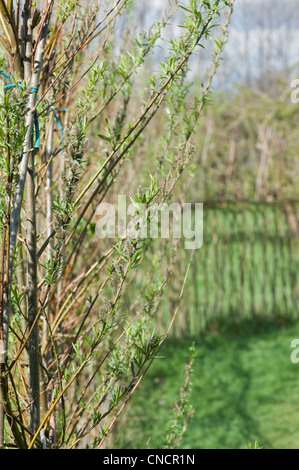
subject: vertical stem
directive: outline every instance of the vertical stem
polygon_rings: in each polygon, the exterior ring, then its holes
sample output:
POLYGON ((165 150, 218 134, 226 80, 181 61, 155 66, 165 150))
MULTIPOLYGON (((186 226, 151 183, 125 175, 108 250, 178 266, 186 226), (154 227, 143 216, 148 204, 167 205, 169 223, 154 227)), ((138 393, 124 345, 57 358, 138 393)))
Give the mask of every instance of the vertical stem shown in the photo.
MULTIPOLYGON (((22 159, 19 166, 19 176, 17 188, 15 192, 12 211, 9 238, 9 253, 7 253, 8 260, 6 290, 4 305, 3 326, 4 350, 8 351, 8 341, 10 322, 11 300, 12 280, 14 269, 14 252, 16 245, 22 205, 28 166, 31 171, 29 177, 31 180, 28 187, 28 196, 31 201, 27 203, 31 209, 31 214, 28 213, 28 268, 29 296, 28 300, 29 318, 29 322, 33 321, 36 314, 37 292, 36 285, 36 254, 35 239, 36 235, 34 230, 35 226, 35 212, 32 203, 32 188, 34 197, 34 173, 33 171, 34 157, 32 153, 32 140, 34 121, 34 111, 42 66, 45 43, 48 27, 47 21, 45 23, 42 36, 37 46, 33 70, 30 78, 24 77, 32 89, 28 101, 28 109, 25 120, 27 130, 24 142, 22 159)), ((36 364, 38 355, 37 344, 38 338, 36 329, 30 344, 30 356, 33 361, 30 374, 30 386, 33 397, 37 397, 39 388, 37 383, 39 379, 39 374, 36 370, 36 364)), ((39 417, 39 399, 34 399, 32 406, 32 425, 34 429, 38 427, 39 417)), ((6 396, 4 388, 1 391, 4 408, 10 405, 4 401, 6 396)), ((19 439, 17 425, 15 422, 13 432, 16 439, 19 439)))
MULTIPOLYGON (((8 202, 7 200, 6 214, 3 229, 3 234, 1 256, 0 292, 0 346, 1 350, 0 355, 0 387, 4 392, 5 383, 4 379, 5 367, 5 359, 6 353, 5 353, 4 330, 4 319, 3 315, 4 311, 4 298, 5 294, 7 299, 7 276, 8 270, 6 267, 6 281, 5 278, 5 256, 7 259, 7 254, 9 251, 10 219, 11 196, 12 184, 12 180, 13 176, 10 170, 11 164, 10 139, 10 126, 8 114, 6 116, 6 127, 7 149, 7 164, 9 171, 7 182, 8 202)), ((0 406, 0 448, 4 448, 4 430, 5 408, 3 400, 4 393, 1 393, 0 406)), ((8 261, 6 258, 6 264, 8 261)))
MULTIPOLYGON (((37 291, 38 287, 37 276, 37 250, 36 227, 35 188, 34 178, 35 180, 35 150, 33 150, 33 134, 32 130, 28 137, 28 164, 26 180, 26 240, 27 262, 28 314, 28 326, 29 332, 33 326, 31 337, 28 342, 29 350, 29 375, 30 397, 30 426, 31 432, 35 433, 39 426, 40 422, 40 388, 39 359, 39 337, 38 322, 33 328, 38 309, 37 291)), ((26 29, 24 66, 25 80, 30 83, 32 74, 31 65, 33 52, 32 33, 31 0, 26 0, 24 8, 24 25, 26 29)), ((33 116, 31 116, 31 124, 33 128, 34 117, 33 109, 29 109, 33 116)))
MULTIPOLYGON (((36 237, 36 222, 34 172, 34 152, 31 150, 29 158, 27 179, 26 188, 26 239, 27 254, 28 298, 28 327, 30 331, 38 311, 37 300, 37 260, 36 237)), ((39 337, 38 324, 36 324, 29 339, 29 355, 30 395, 31 431, 34 433, 39 426, 40 420, 40 390, 39 367, 39 337)))
MULTIPOLYGON (((11 295, 12 279, 14 260, 14 250, 16 246, 18 229, 19 228, 21 209, 23 200, 26 176, 27 172, 29 157, 31 149, 31 139, 33 130, 34 118, 34 110, 36 102, 36 95, 38 94, 34 91, 29 95, 28 112, 26 118, 26 126, 27 130, 24 143, 23 156, 19 168, 19 179, 17 188, 15 194, 11 219, 10 242, 9 260, 8 285, 8 297, 5 305, 4 320, 4 333, 5 349, 7 350, 9 326, 10 322, 11 295)), ((45 29, 45 33, 38 45, 36 54, 35 63, 31 84, 32 88, 37 88, 39 83, 40 74, 43 61, 43 55, 46 33, 45 29)))
MULTIPOLYGON (((53 180, 53 171, 52 162, 50 162, 47 169, 46 180, 46 188, 45 188, 47 196, 46 203, 46 217, 47 237, 51 234, 52 229, 53 213, 53 198, 52 194, 53 180)), ((51 159, 53 151, 53 142, 54 120, 54 111, 52 110, 50 117, 46 150, 46 160, 48 161, 51 159)), ((47 380, 45 376, 44 372, 41 367, 40 372, 42 379, 41 390, 42 388, 41 403, 41 412, 42 416, 45 416, 48 410, 48 395, 46 390, 47 384, 47 380)), ((49 330, 46 315, 43 321, 42 346, 43 350, 46 346, 49 330)), ((50 294, 50 290, 48 291, 47 312, 48 318, 50 318, 51 305, 50 294)), ((49 242, 47 257, 49 261, 52 254, 52 246, 49 242)))
MULTIPOLYGON (((52 195, 53 177, 53 171, 52 162, 50 162, 47 169, 46 178, 46 188, 45 188, 47 196, 46 205, 46 216, 47 238, 51 235, 52 230, 53 212, 53 199, 52 195)), ((51 158, 53 151, 53 141, 54 119, 54 111, 52 111, 50 115, 50 120, 49 124, 47 144, 46 151, 46 159, 48 162, 51 158)), ((45 346, 47 339, 48 328, 46 319, 44 319, 43 330, 43 336, 42 343, 43 347, 45 346)), ((48 260, 50 260, 52 253, 51 241, 48 246, 48 251, 47 256, 48 260)), ((48 304, 48 316, 51 308, 51 303, 49 299, 48 304)), ((50 298, 50 291, 48 296, 50 298)))
MULTIPOLYGON (((0 411, 0 449, 3 449, 4 445, 4 421, 5 415, 4 410, 4 406, 2 402, 2 398, 1 396, 0 411)), ((2 369, 2 364, 0 364, 1 368, 1 376, 2 377, 3 372, 2 369)), ((3 386, 3 384, 1 382, 1 389, 3 386)), ((0 379, 2 382, 2 378, 1 378, 0 379)))
MULTIPOLYGON (((60 177, 62 181, 65 174, 65 164, 64 153, 62 150, 59 155, 59 167, 60 177)), ((62 294, 62 291, 63 285, 61 277, 58 282, 57 289, 57 305, 61 304, 60 303, 61 298, 62 294)), ((64 128, 66 129, 68 126, 68 113, 66 112, 64 116, 64 128)), ((60 199, 63 200, 63 186, 61 185, 59 189, 59 191, 60 199)), ((66 108, 68 105, 68 98, 66 102, 66 108)))
MULTIPOLYGON (((3 232, 2 248, 1 257, 1 268, 0 291, 0 330, 1 328, 0 335, 0 346, 2 350, 4 350, 3 322, 3 311, 4 289, 4 272, 5 250, 6 228, 4 225, 3 232)), ((4 448, 4 420, 5 416, 4 409, 4 404, 2 398, 2 392, 0 397, 0 449, 4 448)), ((0 354, 0 390, 4 389, 4 380, 3 382, 5 368, 4 367, 4 351, 1 351, 0 354)))

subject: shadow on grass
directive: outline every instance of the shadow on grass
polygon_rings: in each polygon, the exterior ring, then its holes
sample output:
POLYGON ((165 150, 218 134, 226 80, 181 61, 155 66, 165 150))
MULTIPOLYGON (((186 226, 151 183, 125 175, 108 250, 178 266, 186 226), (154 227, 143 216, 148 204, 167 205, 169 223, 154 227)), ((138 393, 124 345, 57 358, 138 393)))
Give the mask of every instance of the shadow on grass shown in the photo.
POLYGON ((283 330, 292 326, 298 323, 298 318, 296 318, 292 315, 286 315, 279 312, 275 312, 270 315, 264 315, 258 314, 249 318, 239 318, 237 312, 231 312, 231 319, 226 317, 207 322, 205 330, 200 333, 200 335, 193 339, 197 340, 199 336, 201 340, 210 339, 209 333, 215 333, 218 335, 224 335, 227 339, 232 338, 246 338, 260 334, 270 334, 276 331, 283 330))
POLYGON ((134 433, 122 440, 121 447, 144 448, 147 440, 151 437, 150 448, 162 448, 167 432, 167 423, 171 420, 174 402, 179 398, 179 390, 183 380, 188 348, 194 340, 197 350, 197 357, 195 362, 190 401, 195 411, 194 416, 182 440, 181 448, 244 448, 248 443, 258 441, 265 448, 276 447, 283 443, 284 434, 290 435, 290 415, 299 410, 295 410, 297 399, 296 394, 299 384, 299 374, 290 360, 290 341, 299 329, 298 323, 292 318, 268 316, 228 323, 214 322, 209 324, 208 331, 194 338, 177 339, 169 338, 161 351, 162 359, 156 360, 133 400, 130 410, 130 419, 134 424, 134 433))

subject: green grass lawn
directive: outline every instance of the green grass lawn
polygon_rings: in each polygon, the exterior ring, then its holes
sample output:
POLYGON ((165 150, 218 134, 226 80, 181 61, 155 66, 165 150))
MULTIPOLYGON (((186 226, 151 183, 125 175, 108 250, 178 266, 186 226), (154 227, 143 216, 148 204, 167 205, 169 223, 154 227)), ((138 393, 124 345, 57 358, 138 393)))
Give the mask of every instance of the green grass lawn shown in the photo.
MULTIPOLYGON (((194 364, 193 387, 190 397, 190 401, 195 409, 195 414, 182 440, 181 448, 241 448, 257 440, 264 448, 299 448, 299 364, 293 364, 290 359, 291 350, 290 343, 295 338, 299 338, 299 323, 279 325, 272 322, 259 320, 259 324, 252 320, 238 325, 208 332, 195 340, 198 354, 194 364)), ((193 340, 184 340, 170 339, 161 353, 163 357, 155 362, 132 399, 125 420, 130 420, 130 429, 134 428, 134 433, 128 434, 124 426, 117 428, 118 447, 127 448, 159 448, 163 447, 169 421, 172 417, 172 405, 179 396, 179 391, 184 375, 184 370, 188 349, 193 340)))

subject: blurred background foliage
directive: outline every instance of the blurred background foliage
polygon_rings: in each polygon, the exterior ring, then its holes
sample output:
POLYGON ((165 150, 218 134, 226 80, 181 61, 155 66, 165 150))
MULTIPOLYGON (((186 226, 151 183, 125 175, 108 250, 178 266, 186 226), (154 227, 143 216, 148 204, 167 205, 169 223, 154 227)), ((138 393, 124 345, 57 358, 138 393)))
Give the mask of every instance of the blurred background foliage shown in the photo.
MULTIPOLYGON (((208 96, 212 103, 202 113, 196 134, 193 138, 195 155, 188 173, 176 188, 172 199, 204 203, 204 240, 202 248, 195 253, 178 316, 172 330, 172 338, 163 349, 163 359, 157 361, 134 397, 124 422, 133 420, 134 432, 123 433, 119 427, 115 432, 116 447, 161 447, 179 391, 179 384, 183 379, 183 359, 191 340, 195 340, 199 357, 195 358, 192 392, 189 402, 196 410, 182 441, 182 448, 243 448, 256 441, 266 448, 296 448, 298 440, 298 417, 297 394, 299 376, 297 368, 290 360, 290 341, 298 335, 298 310, 299 158, 299 108, 291 100, 291 82, 298 70, 298 9, 294 2, 244 1, 236 4, 230 32, 230 40, 214 82, 213 92, 208 96)), ((171 281, 158 313, 161 330, 169 323, 181 287, 180 276, 189 260, 188 252, 183 251, 175 265, 177 275, 171 281)), ((209 47, 192 64, 192 94, 201 89, 202 75, 209 47)), ((156 160, 157 133, 167 116, 167 107, 146 141, 149 160, 156 160)), ((179 116, 173 134, 180 133, 179 116)))

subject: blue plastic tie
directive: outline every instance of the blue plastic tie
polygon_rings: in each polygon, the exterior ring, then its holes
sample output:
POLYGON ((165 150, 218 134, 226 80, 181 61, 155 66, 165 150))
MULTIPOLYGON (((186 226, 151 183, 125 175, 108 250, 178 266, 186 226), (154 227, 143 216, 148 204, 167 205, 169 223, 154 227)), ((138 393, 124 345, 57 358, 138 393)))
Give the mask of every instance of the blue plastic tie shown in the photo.
MULTIPOLYGON (((34 147, 35 149, 39 149, 40 147, 40 132, 39 128, 38 115, 36 110, 35 110, 34 114, 35 122, 34 120, 35 132, 35 143, 34 147)), ((16 85, 14 84, 9 84, 11 85, 6 85, 4 88, 5 91, 7 91, 11 89, 16 87, 16 85)), ((2 72, 0 73, 7 78, 10 82, 12 81, 11 79, 6 73, 2 72)), ((32 92, 38 92, 38 88, 37 87, 33 87, 32 90, 32 92)), ((18 84, 18 86, 21 90, 22 89, 22 85, 20 84, 18 84)))
POLYGON ((62 138, 62 147, 63 145, 62 151, 62 155, 64 152, 64 136, 63 127, 60 119, 58 115, 56 114, 54 114, 55 117, 59 128, 60 134, 62 138))
MULTIPOLYGON (((34 114, 35 122, 34 120, 35 130, 35 144, 34 148, 39 150, 40 146, 40 133, 38 117, 37 111, 35 110, 34 114)), ((62 123, 58 116, 55 113, 55 117, 59 128, 60 134, 62 138, 62 143, 63 147, 64 147, 64 141, 63 136, 64 136, 62 123)), ((6 91, 16 87, 16 85, 15 84, 5 85, 4 90, 6 91)), ((3 72, 0 73, 5 77, 11 82, 12 82, 12 80, 10 76, 3 72)), ((37 93, 38 93, 38 87, 32 87, 30 92, 37 93)), ((66 112, 69 110, 67 109, 63 109, 59 108, 58 111, 66 112)), ((22 88, 21 84, 18 84, 19 88, 23 89, 22 88)), ((62 153, 64 152, 64 148, 63 148, 62 153)))
POLYGON ((7 73, 1 72, 2 75, 8 79, 9 79, 10 83, 12 81, 10 77, 8 76, 10 75, 5 74, 7 73))
POLYGON ((35 123, 35 149, 39 149, 40 147, 40 133, 38 117, 37 111, 35 110, 34 114, 35 120, 34 125, 35 123))
POLYGON ((6 91, 16 87, 16 85, 15 84, 11 84, 4 87, 5 92, 6 91))

